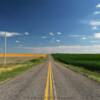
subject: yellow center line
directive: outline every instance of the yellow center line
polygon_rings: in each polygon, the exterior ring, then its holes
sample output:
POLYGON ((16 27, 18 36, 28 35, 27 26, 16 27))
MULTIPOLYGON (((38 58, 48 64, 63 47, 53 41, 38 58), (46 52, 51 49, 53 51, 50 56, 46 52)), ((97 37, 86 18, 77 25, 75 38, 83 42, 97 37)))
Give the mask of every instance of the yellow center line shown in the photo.
POLYGON ((48 67, 48 72, 46 84, 45 91, 44 100, 53 100, 53 84, 52 75, 51 62, 49 62, 48 67), (50 87, 49 88, 49 86, 50 86, 50 87), (49 92, 49 90, 50 90, 50 91, 49 92), (49 93, 50 93, 50 94, 49 95, 49 93), (50 97, 50 98, 49 99, 49 97, 50 97))
POLYGON ((52 75, 51 62, 50 63, 50 100, 53 100, 53 84, 52 75))
POLYGON ((48 73, 47 78, 45 91, 44 100, 48 100, 49 90, 49 77, 50 73, 49 75, 50 71, 49 69, 50 69, 48 65, 48 73))

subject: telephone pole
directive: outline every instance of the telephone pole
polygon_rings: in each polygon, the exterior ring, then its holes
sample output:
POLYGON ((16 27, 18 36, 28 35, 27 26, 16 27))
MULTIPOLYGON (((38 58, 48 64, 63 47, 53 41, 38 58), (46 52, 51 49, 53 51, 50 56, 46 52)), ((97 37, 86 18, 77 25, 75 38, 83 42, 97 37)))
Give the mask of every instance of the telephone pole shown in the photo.
POLYGON ((6 55, 7 51, 7 33, 5 31, 5 37, 4 35, 5 41, 5 42, 4 46, 5 44, 4 49, 4 65, 6 65, 7 61, 6 55))

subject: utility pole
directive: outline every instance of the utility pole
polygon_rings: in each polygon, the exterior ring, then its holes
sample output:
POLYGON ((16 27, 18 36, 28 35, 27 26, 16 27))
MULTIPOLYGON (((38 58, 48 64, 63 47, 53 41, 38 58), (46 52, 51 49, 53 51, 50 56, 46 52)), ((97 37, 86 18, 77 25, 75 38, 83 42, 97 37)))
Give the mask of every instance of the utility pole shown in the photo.
POLYGON ((6 55, 7 51, 7 33, 5 31, 5 37, 4 35, 5 41, 5 42, 4 46, 5 44, 4 49, 4 65, 6 65, 7 61, 6 55))

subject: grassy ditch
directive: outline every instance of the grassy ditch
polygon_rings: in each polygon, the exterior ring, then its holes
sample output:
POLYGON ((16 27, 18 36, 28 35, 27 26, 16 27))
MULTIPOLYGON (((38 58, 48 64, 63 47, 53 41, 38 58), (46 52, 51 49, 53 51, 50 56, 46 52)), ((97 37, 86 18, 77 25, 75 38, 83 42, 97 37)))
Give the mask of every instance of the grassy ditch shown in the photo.
POLYGON ((53 56, 55 60, 59 61, 65 64, 68 64, 64 66, 66 66, 66 67, 70 68, 70 69, 80 73, 84 75, 89 77, 90 78, 99 82, 100 82, 100 54, 55 54, 51 55, 53 56))
POLYGON ((0 74, 0 82, 8 79, 11 78, 15 77, 15 76, 20 74, 25 71, 31 68, 35 65, 40 63, 41 61, 42 63, 42 59, 32 59, 34 60, 30 60, 23 63, 17 64, 10 64, 3 66, 5 65, 0 65, 0 71, 1 69, 0 74))

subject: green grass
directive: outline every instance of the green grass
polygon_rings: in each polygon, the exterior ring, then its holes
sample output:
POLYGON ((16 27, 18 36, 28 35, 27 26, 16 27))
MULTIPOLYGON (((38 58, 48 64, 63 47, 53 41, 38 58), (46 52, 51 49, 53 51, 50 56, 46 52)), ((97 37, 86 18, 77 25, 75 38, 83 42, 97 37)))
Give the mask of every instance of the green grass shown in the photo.
POLYGON ((65 66, 73 70, 81 73, 95 80, 100 82, 100 54, 54 54, 51 56, 53 56, 55 60, 59 61, 65 64, 68 64, 65 66), (72 66, 67 66, 70 65, 72 66))
POLYGON ((58 60, 67 64, 71 64, 77 66, 81 67, 79 66, 81 66, 85 68, 86 69, 90 70, 91 71, 95 71, 100 72, 100 54, 54 54, 53 57, 58 60))
MULTIPOLYGON (((9 71, 8 71, 0 73, 0 81, 3 81, 8 79, 11 78, 15 77, 15 76, 20 74, 25 71, 29 70, 31 68, 35 65, 41 62, 43 60, 41 59, 34 59, 20 64, 18 64, 13 65, 13 67, 20 66, 20 67, 13 69, 15 70, 9 71)), ((7 65, 3 67, 8 67, 8 65, 7 65)))

